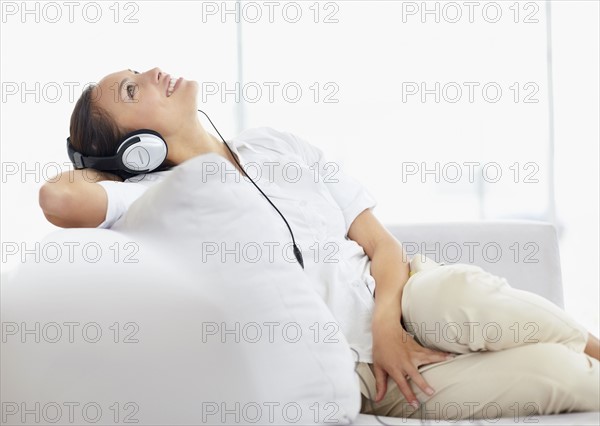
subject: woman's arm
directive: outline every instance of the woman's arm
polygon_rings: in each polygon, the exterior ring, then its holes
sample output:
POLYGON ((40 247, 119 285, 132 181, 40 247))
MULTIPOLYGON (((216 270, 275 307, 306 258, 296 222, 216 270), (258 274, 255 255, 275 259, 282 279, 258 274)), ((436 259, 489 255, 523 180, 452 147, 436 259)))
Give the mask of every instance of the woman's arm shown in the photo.
POLYGON ((106 191, 97 182, 106 180, 123 181, 117 176, 112 174, 91 169, 66 171, 47 182, 39 190, 39 203, 48 221, 57 226, 65 228, 88 227, 97 227, 105 220, 108 202, 106 191))
POLYGON ((444 361, 449 354, 432 350, 421 346, 401 326, 401 307, 402 293, 409 276, 409 267, 401 245, 377 219, 370 209, 366 209, 352 222, 347 236, 361 245, 371 261, 371 274, 375 280, 375 308, 372 321, 373 341, 373 356, 377 393, 375 400, 380 401, 387 391, 387 376, 390 375, 395 381, 408 402, 418 402, 406 379, 407 374, 426 394, 429 387, 418 371, 418 366, 430 363, 444 361))
POLYGON ((376 282, 374 322, 392 318, 399 321, 401 317, 401 300, 403 288, 409 278, 409 267, 401 245, 380 223, 369 208, 358 215, 349 228, 348 237, 362 246, 366 254, 371 260, 371 273, 376 282))

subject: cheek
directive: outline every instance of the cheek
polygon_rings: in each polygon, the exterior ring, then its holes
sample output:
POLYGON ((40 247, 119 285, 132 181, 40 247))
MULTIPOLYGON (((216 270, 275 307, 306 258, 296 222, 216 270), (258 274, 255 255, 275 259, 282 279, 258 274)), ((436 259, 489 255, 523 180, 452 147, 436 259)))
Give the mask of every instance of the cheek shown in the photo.
POLYGON ((132 109, 123 121, 124 127, 129 130, 150 129, 160 131, 156 128, 160 125, 161 121, 156 109, 143 107, 140 105, 136 108, 132 109))

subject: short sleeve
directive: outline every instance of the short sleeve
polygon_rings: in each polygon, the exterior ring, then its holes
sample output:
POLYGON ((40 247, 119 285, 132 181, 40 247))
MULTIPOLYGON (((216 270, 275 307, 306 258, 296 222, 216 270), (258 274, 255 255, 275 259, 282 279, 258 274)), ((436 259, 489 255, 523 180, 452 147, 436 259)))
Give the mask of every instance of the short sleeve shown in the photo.
POLYGON ((107 207, 106 218, 97 228, 111 228, 114 224, 128 209, 131 204, 145 192, 148 186, 139 183, 127 182, 105 181, 101 181, 97 183, 103 187, 106 192, 108 201, 107 207))
POLYGON ((127 211, 132 204, 151 186, 161 181, 171 173, 171 170, 162 171, 138 175, 124 181, 125 182, 109 181, 96 182, 103 187, 106 192, 108 201, 106 216, 105 221, 100 224, 97 228, 111 228, 127 211))
POLYGON ((337 162, 333 161, 328 161, 321 150, 303 139, 291 133, 282 133, 295 152, 300 155, 307 163, 311 167, 317 163, 320 178, 326 185, 330 193, 340 208, 345 219, 346 233, 347 234, 355 218, 366 209, 374 209, 377 203, 373 196, 366 187, 343 171, 337 162))

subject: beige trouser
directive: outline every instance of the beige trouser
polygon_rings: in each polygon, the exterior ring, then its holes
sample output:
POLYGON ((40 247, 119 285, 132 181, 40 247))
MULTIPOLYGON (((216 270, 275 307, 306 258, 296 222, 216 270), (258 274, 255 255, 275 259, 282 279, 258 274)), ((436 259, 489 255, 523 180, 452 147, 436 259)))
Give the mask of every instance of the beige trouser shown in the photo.
POLYGON ((415 265, 417 255, 411 265, 412 274, 404 288, 402 299, 402 324, 419 344, 428 348, 460 354, 451 360, 425 365, 418 369, 425 380, 436 392, 430 397, 409 379, 408 381, 420 404, 418 410, 409 405, 392 378, 388 377, 387 393, 382 401, 375 403, 370 400, 376 393, 372 364, 357 362, 357 371, 366 383, 361 383, 362 403, 361 413, 397 417, 442 420, 490 419, 508 417, 518 420, 531 415, 578 411, 600 411, 600 368, 599 361, 583 353, 588 337, 587 330, 564 311, 544 298, 529 292, 512 288, 505 279, 493 275, 476 266, 463 264, 440 265, 430 260, 415 265))

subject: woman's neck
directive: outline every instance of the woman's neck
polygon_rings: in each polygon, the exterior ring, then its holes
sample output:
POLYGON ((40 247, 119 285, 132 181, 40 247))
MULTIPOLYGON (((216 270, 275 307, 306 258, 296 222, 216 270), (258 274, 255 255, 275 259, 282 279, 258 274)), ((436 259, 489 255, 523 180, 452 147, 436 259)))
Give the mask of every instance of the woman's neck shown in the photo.
POLYGON ((178 164, 196 156, 212 152, 216 153, 224 156, 226 148, 222 142, 203 128, 199 121, 195 121, 189 125, 180 128, 176 134, 167 137, 169 144, 169 158, 173 163, 178 164))
POLYGON ((199 121, 195 121, 192 125, 182 129, 175 135, 168 138, 169 142, 169 154, 168 158, 176 165, 196 156, 208 153, 215 153, 227 159, 239 170, 240 170, 232 154, 219 138, 211 134, 204 129, 199 121))

